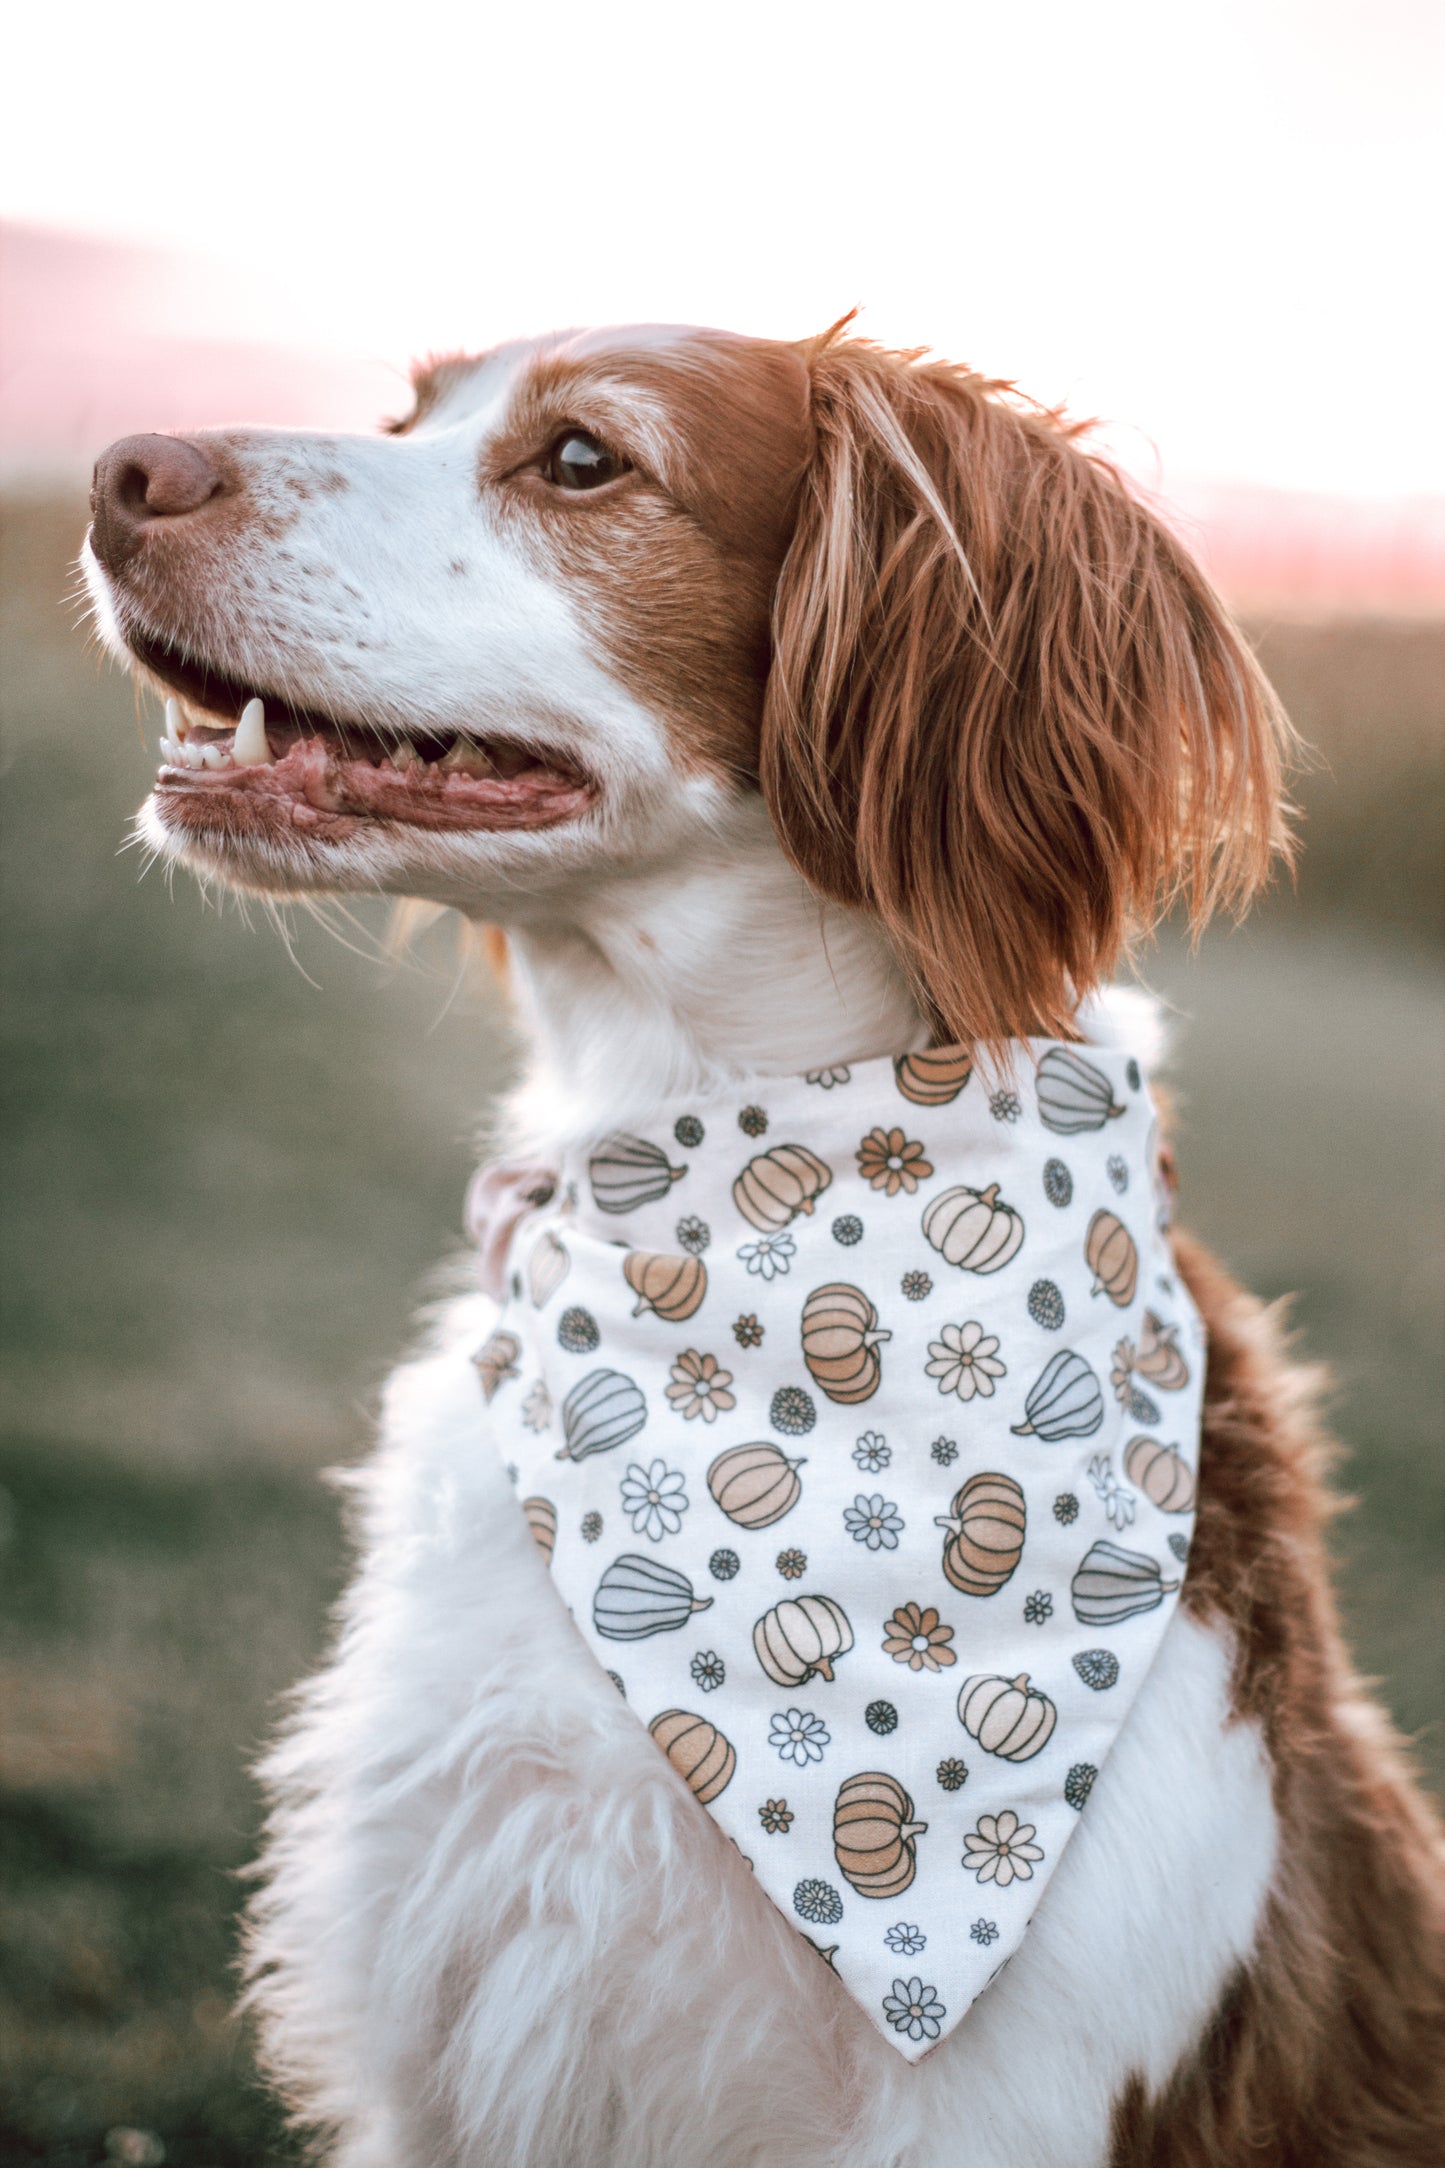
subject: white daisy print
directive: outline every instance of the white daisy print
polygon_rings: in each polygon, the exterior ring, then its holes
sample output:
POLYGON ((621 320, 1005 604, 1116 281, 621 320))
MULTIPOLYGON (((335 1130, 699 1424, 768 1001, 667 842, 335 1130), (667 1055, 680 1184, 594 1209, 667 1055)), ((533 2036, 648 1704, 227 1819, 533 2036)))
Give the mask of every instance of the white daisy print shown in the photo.
POLYGON ((852 1506, 844 1509, 845 1525, 855 1541, 864 1544, 871 1550, 897 1549, 898 1537, 905 1525, 895 1504, 885 1500, 879 1493, 868 1496, 858 1493, 852 1506))
POLYGON ((860 1469, 870 1473, 880 1472, 891 1463, 892 1452, 881 1432, 867 1431, 859 1438, 853 1450, 852 1458, 860 1469))
POLYGON ((744 1263, 749 1274, 759 1276, 766 1282, 789 1273, 792 1258, 796 1253, 795 1239, 786 1231, 773 1234, 760 1236, 757 1241, 742 1245, 735 1254, 744 1263))
POLYGON ((662 1458, 657 1458, 645 1469, 639 1464, 630 1464, 621 1482, 621 1503, 635 1533, 657 1541, 680 1530, 683 1515, 688 1509, 684 1475, 679 1471, 669 1470, 662 1458))
POLYGON ((822 1719, 810 1712, 790 1708, 772 1716, 768 1744, 778 1752, 781 1759, 800 1767, 822 1760, 824 1750, 831 1742, 831 1735, 822 1719))

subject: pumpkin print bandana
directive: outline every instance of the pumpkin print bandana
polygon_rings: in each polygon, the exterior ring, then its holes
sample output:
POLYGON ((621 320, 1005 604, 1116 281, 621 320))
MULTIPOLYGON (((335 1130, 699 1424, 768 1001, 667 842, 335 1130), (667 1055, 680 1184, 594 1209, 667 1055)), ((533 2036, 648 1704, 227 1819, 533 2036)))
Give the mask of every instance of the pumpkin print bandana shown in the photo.
POLYGON ((477 1358, 490 1418, 524 1513, 575 1626, 684 1783, 736 1844, 767 1892, 904 2056, 916 2061, 949 2032, 1017 1947, 1157 1651, 1184 1573, 1195 1488, 1204 1348, 1202 1326, 1171 1265, 1151 1103, 1136 1061, 1118 1053, 1031 1040, 994 1079, 956 1049, 829 1069, 671 1111, 644 1136, 619 1136, 532 1186, 509 1243, 501 1319, 477 1358))

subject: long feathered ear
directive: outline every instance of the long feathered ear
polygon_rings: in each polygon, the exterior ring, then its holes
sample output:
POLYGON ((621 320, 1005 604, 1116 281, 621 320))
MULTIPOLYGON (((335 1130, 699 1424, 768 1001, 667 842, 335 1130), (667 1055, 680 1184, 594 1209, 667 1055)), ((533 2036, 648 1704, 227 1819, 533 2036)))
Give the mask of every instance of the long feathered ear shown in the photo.
POLYGON ((1289 843, 1280 796, 1290 727, 1241 636, 1190 555, 1109 466, 1082 449, 1079 429, 970 371, 840 337, 835 329, 810 354, 817 447, 777 592, 760 761, 763 789, 784 848, 816 890, 877 914, 944 1039, 995 1042, 1020 1034, 1071 1035, 1077 1002, 1111 973, 1131 939, 1182 895, 1196 932, 1220 904, 1242 910, 1289 843))

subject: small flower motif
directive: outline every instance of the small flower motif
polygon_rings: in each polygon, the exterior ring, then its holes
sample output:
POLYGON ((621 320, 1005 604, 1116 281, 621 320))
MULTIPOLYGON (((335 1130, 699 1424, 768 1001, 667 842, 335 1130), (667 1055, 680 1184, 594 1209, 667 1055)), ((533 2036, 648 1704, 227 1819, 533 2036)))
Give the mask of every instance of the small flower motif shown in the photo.
POLYGON ((883 1649, 898 1663, 905 1663, 915 1672, 925 1669, 935 1672, 956 1662, 956 1651, 948 1645, 954 1639, 954 1628, 940 1623, 938 1611, 932 1607, 922 1608, 915 1602, 899 1606, 884 1625, 883 1649))
POLYGON ((826 1090, 830 1090, 837 1086, 845 1085, 850 1081, 851 1071, 847 1065, 839 1065, 805 1072, 805 1082, 826 1090))
POLYGON ((686 1149, 695 1149, 704 1142, 704 1126, 696 1116, 682 1115, 674 1125, 674 1136, 678 1144, 686 1149))
POLYGON ((734 1337, 740 1347, 746 1349, 761 1346, 764 1335, 764 1328, 755 1314, 745 1314, 739 1316, 732 1326, 734 1337))
POLYGON ((888 1736, 897 1728, 898 1714, 895 1705, 885 1700, 875 1700, 867 1705, 865 1712, 865 1722, 870 1730, 880 1736, 888 1736))
POLYGON ((966 1403, 976 1396, 993 1397, 996 1379, 1007 1374, 1005 1365, 997 1359, 998 1337, 985 1334, 983 1326, 975 1320, 964 1324, 943 1326, 940 1339, 929 1343, 930 1360, 926 1366, 926 1374, 935 1379, 940 1394, 955 1394, 966 1403))
POLYGON ((1065 1320, 1065 1307, 1062 1294, 1055 1282, 1041 1278, 1031 1286, 1027 1299, 1028 1312, 1033 1322, 1045 1330, 1055 1331, 1061 1328, 1065 1320))
POLYGON ((892 1451, 882 1434, 869 1430, 857 1440, 851 1457, 859 1468, 870 1473, 880 1472, 891 1463, 892 1451))
POLYGON ((563 1350, 574 1353, 592 1353, 600 1344, 600 1331, 594 1316, 584 1308, 575 1305, 563 1312, 558 1324, 557 1339, 563 1350))
POLYGON ((984 1814, 965 1839, 964 1867, 975 1874, 980 1883, 993 1882, 1000 1888, 1009 1887, 1014 1879, 1032 1880, 1034 1865, 1044 1857, 1042 1848, 1034 1844, 1035 1826, 1020 1822, 1014 1810, 1006 1810, 997 1816, 984 1814))
POLYGON ((1000 1089, 991 1095, 988 1102, 990 1113, 995 1120, 1006 1123, 1012 1123, 1018 1120, 1022 1111, 1020 1099, 1014 1091, 1000 1089))
POLYGON ((1139 1064, 1136 1059, 1130 1058, 1127 1064, 1126 1075, 1130 1088, 1137 1092, 1141 1087, 1141 1073, 1139 1064))
POLYGON ((1116 1398, 1132 1420, 1146 1424, 1157 1423, 1160 1418, 1160 1410, 1157 1404, 1135 1384, 1133 1373, 1138 1353, 1133 1342, 1125 1336, 1115 1345, 1109 1379, 1116 1398))
POLYGON ((776 1561, 776 1569, 785 1580, 793 1581, 801 1577, 806 1570, 806 1555, 801 1549, 789 1548, 779 1552, 776 1561))
POLYGON ((580 1525, 580 1532, 587 1543, 595 1543, 600 1537, 603 1531, 603 1517, 598 1511, 589 1511, 583 1515, 580 1525))
POLYGON ((1072 1175, 1066 1165, 1058 1158, 1051 1158, 1046 1163, 1043 1175, 1043 1184, 1047 1201, 1061 1209, 1068 1206, 1072 1199, 1073 1189, 1072 1175))
POLYGON ((622 1506, 635 1534, 643 1534, 655 1542, 679 1531, 683 1513, 689 1509, 682 1472, 669 1470, 662 1458, 657 1458, 645 1469, 639 1464, 630 1464, 620 1486, 622 1506))
POLYGON ((1106 1165, 1106 1170, 1110 1183, 1116 1193, 1123 1194, 1128 1188, 1128 1168, 1124 1159, 1118 1155, 1110 1155, 1106 1165))
POLYGON ((770 1403, 770 1422, 775 1429, 788 1436, 802 1436, 812 1430, 816 1421, 816 1407, 810 1395, 800 1387, 784 1386, 774 1394, 770 1403))
POLYGON ((541 1432, 550 1426, 553 1406, 550 1392, 544 1380, 539 1378, 531 1385, 522 1405, 522 1419, 525 1426, 534 1433, 541 1432))
POLYGON ((692 1657, 689 1668, 692 1679, 705 1692, 714 1691, 723 1685, 726 1675, 726 1668, 722 1658, 714 1651, 700 1651, 692 1657))
POLYGON ((1131 1525, 1135 1517, 1136 1507, 1134 1497, 1122 1487, 1113 1469, 1111 1457, 1104 1453, 1097 1453, 1090 1462, 1087 1470, 1091 1483, 1112 1527, 1121 1531, 1131 1525))
POLYGON ((769 1834, 787 1834, 794 1820, 794 1813, 789 1809, 785 1798, 766 1800, 757 1810, 764 1831, 769 1834))
POLYGON ((936 1779, 942 1789, 950 1793, 959 1790, 967 1780, 968 1773, 966 1764, 959 1758, 949 1757, 939 1763, 936 1772, 936 1779))
POLYGON ((920 1978, 894 1980, 891 1993, 882 1998, 884 2015, 895 2031, 906 2034, 913 2041, 939 2038, 941 2022, 947 2013, 933 1986, 924 1984, 920 1978))
POLYGON ((735 1397, 728 1389, 732 1382, 732 1374, 720 1368, 714 1355, 687 1350, 672 1364, 666 1398, 686 1421, 701 1416, 707 1424, 713 1422, 719 1412, 731 1410, 735 1405, 735 1397))
POLYGON ((1071 1525, 1078 1519, 1079 1503, 1077 1498, 1072 1492, 1064 1492, 1055 1497, 1052 1508, 1055 1519, 1063 1526, 1071 1525))
POLYGON ((1083 1763, 1072 1766, 1067 1774, 1064 1787, 1065 1802, 1076 1811, 1081 1811, 1089 1796, 1098 1773, 1093 1765, 1083 1763))
POLYGON ((902 1190, 909 1194, 915 1193, 920 1180, 930 1177, 934 1167, 923 1156, 923 1144, 908 1139, 901 1128, 884 1129, 876 1126, 860 1143, 856 1155, 859 1171, 872 1188, 892 1197, 902 1190))
POLYGON ((1083 1683, 1093 1691, 1106 1691, 1116 1684, 1120 1675, 1120 1667, 1117 1657, 1107 1649, 1096 1649, 1077 1653, 1071 1659, 1073 1668, 1083 1683))
POLYGON ((908 1956, 920 1954, 926 1946, 927 1938, 918 1926, 899 1922, 884 1933, 885 1945, 896 1954, 908 1956))
POLYGON ((738 1116, 738 1125, 745 1135, 751 1138, 759 1137, 766 1132, 768 1125, 768 1117, 763 1109, 754 1105, 749 1105, 741 1110, 738 1116))
POLYGON ((972 1941, 983 1947, 988 1947, 999 1938, 999 1929, 994 1922, 980 1918, 973 1923, 969 1931, 972 1941))
POLYGON ((822 1760, 824 1750, 831 1742, 831 1735, 822 1719, 810 1712, 790 1708, 772 1716, 768 1744, 778 1752, 781 1759, 800 1767, 822 1760))
POLYGON ((942 1467, 950 1466, 958 1458, 958 1447, 954 1441, 941 1436, 931 1444, 930 1453, 935 1463, 942 1467))
POLYGON ((1031 1625, 1042 1626, 1053 1614, 1053 1600, 1051 1594, 1045 1591, 1035 1591, 1026 1598, 1023 1609, 1023 1615, 1025 1622, 1031 1625))
POLYGON ((760 1277, 766 1282, 787 1274, 796 1251, 796 1244, 792 1235, 783 1231, 769 1235, 760 1235, 756 1241, 739 1246, 737 1257, 744 1263, 749 1274, 760 1277))
POLYGON ((813 1924, 835 1925, 843 1917, 843 1902, 837 1890, 827 1882, 816 1878, 809 1878, 797 1883, 793 1895, 793 1906, 800 1916, 813 1924))
POLYGON ((933 1283, 929 1274, 920 1270, 911 1270, 902 1275, 901 1290, 907 1300, 915 1302, 925 1299, 932 1289, 933 1283))
POLYGON ((721 1582, 729 1581, 736 1576, 740 1568, 738 1554, 730 1549, 720 1548, 712 1553, 709 1560, 709 1571, 715 1579, 721 1582))
POLYGON ((863 1543, 872 1551, 897 1548, 898 1538, 905 1525, 895 1504, 884 1499, 881 1494, 857 1494, 852 1506, 844 1509, 845 1526, 855 1542, 863 1543))
POLYGON ((694 1256, 701 1255, 708 1247, 711 1239, 710 1230, 706 1223, 695 1215, 689 1215, 680 1220, 676 1227, 676 1237, 681 1248, 694 1256))
POLYGON ((1168 1545, 1175 1558, 1181 1563, 1186 1562, 1189 1554, 1189 1544, 1187 1538, 1176 1532, 1171 1532, 1167 1538, 1168 1545))
POLYGON ((831 1230, 833 1237, 841 1246, 850 1247, 856 1245, 862 1238, 864 1230, 862 1221, 856 1215, 846 1214, 835 1219, 832 1223, 831 1230))

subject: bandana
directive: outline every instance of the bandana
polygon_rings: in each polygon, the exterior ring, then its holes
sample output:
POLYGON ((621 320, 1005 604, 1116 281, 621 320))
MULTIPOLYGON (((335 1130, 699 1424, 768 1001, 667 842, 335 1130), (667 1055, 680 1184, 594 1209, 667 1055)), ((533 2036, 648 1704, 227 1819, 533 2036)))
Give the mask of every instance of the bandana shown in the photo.
POLYGON ((905 2057, 916 2061, 949 2032, 1016 1949, 1160 1645, 1184 1572, 1194 1499, 1204 1350, 1203 1327, 1172 1267, 1154 1113, 1138 1064, 1123 1054, 1029 1040, 992 1080, 960 1049, 819 1070, 675 1110, 554 1170, 484 1171, 474 1194, 482 1246, 509 1228, 500 1321, 476 1357, 493 1432, 566 1613, 681 1780, 735 1843, 767 1893, 905 2057))

